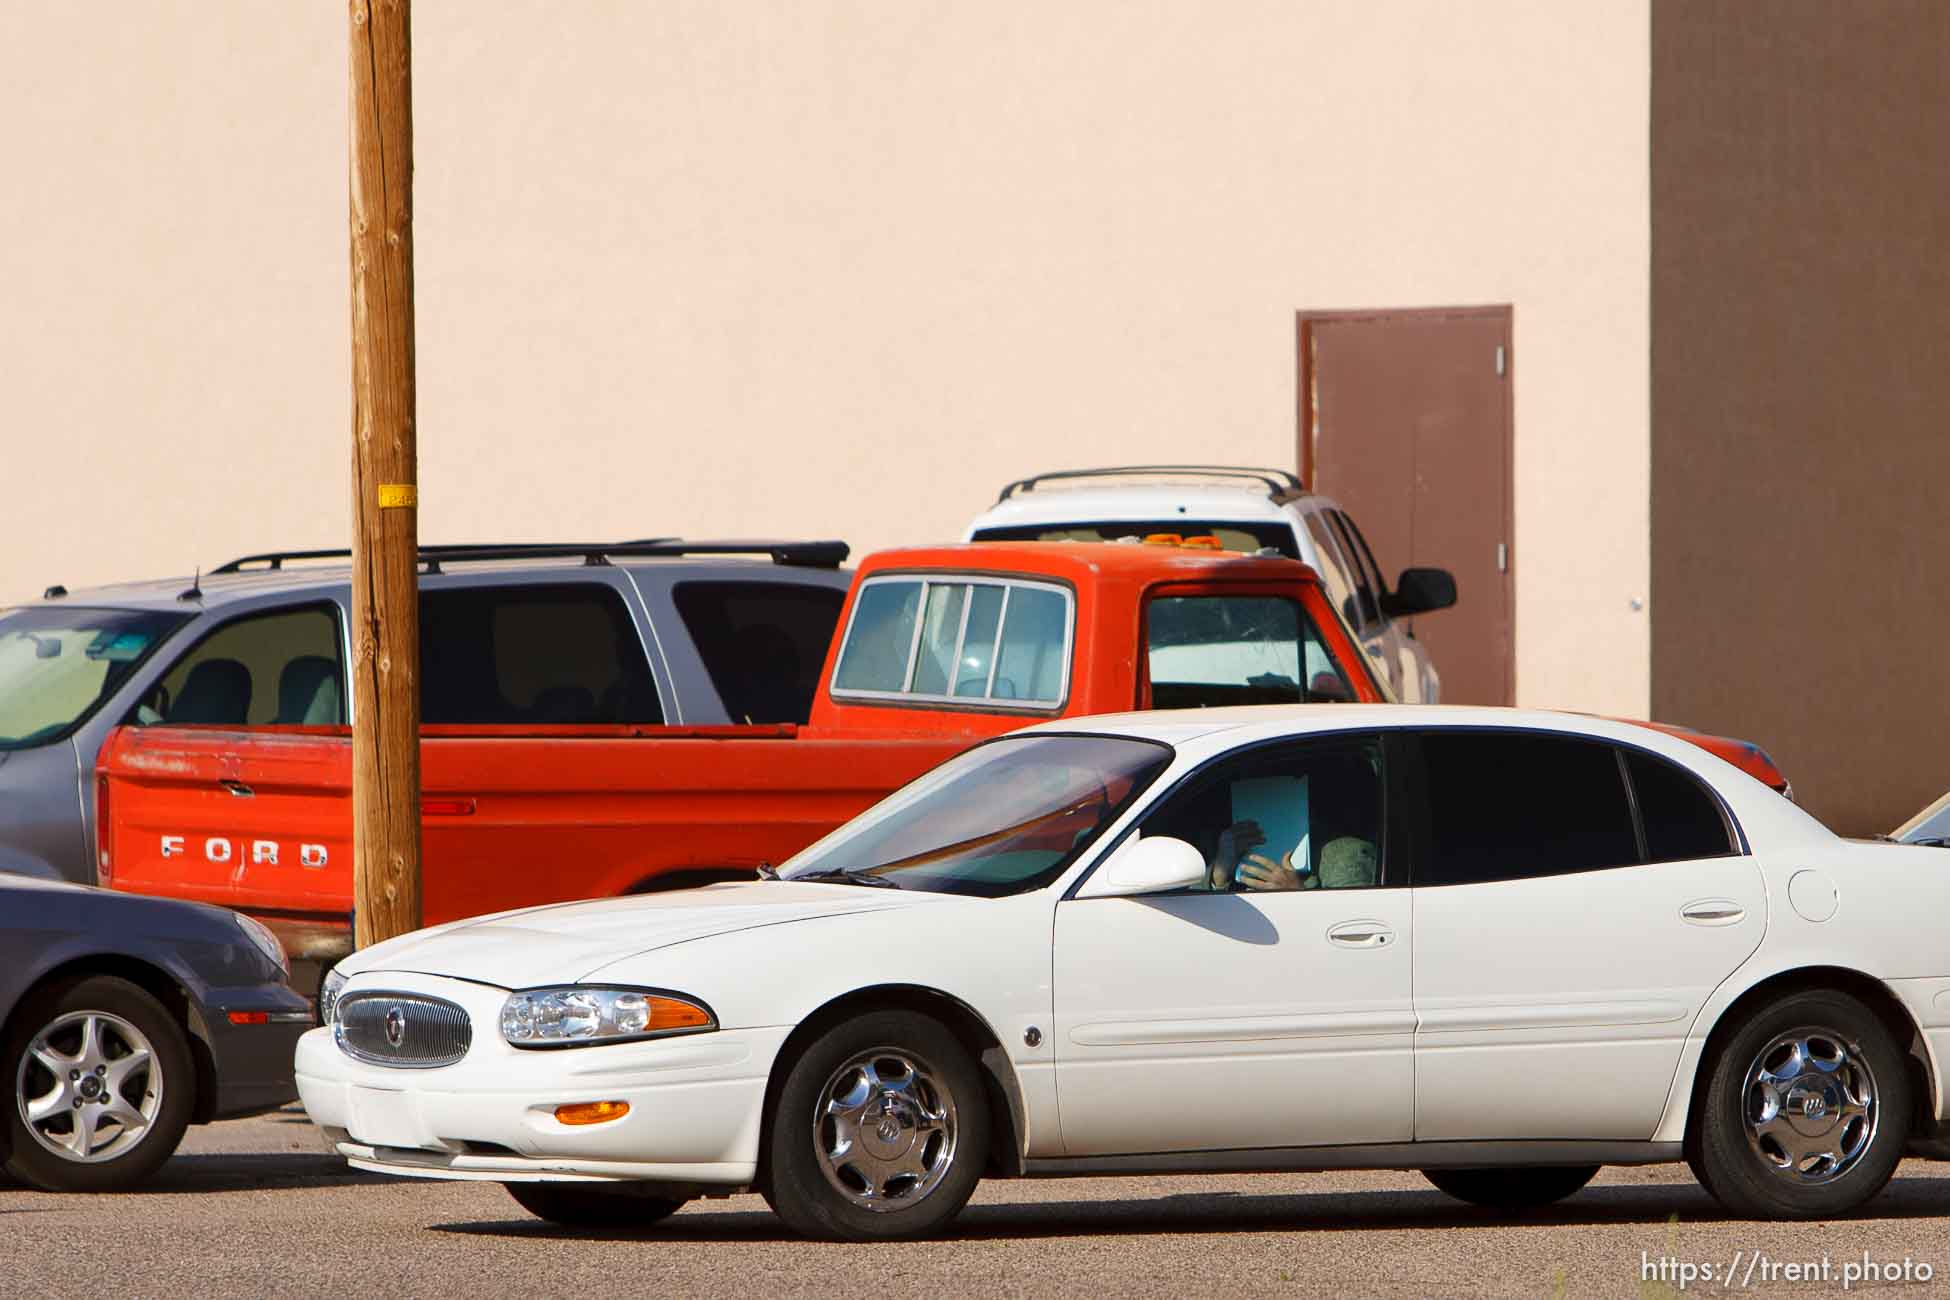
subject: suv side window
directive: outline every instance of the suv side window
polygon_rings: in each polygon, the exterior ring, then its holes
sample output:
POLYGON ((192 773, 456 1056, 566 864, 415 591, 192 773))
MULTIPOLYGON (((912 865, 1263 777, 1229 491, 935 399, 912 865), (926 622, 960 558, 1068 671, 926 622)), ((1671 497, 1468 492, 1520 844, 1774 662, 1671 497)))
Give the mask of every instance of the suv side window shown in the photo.
POLYGON ((1362 634, 1363 625, 1359 618, 1360 604, 1354 597, 1359 584, 1358 572, 1343 555, 1341 540, 1335 535, 1324 510, 1309 510, 1304 513, 1303 518, 1320 558, 1320 573, 1334 607, 1340 610, 1357 636, 1362 634))
POLYGON ((845 591, 801 583, 696 581, 677 583, 671 595, 729 717, 750 724, 807 722, 821 669, 844 601, 845 591))
POLYGON ((1624 754, 1644 831, 1648 862, 1656 863, 1726 856, 1737 852, 1727 820, 1717 799, 1704 788, 1699 780, 1670 761, 1642 751, 1624 750, 1624 754))
POLYGON ((1308 614, 1289 597, 1254 595, 1153 596, 1145 606, 1144 622, 1151 708, 1211 707, 1215 705, 1351 701, 1355 695, 1308 614))
POLYGON ((1330 513, 1338 536, 1342 539, 1344 552, 1356 574, 1356 589, 1354 601, 1359 614, 1358 620, 1344 608, 1344 616, 1355 626, 1365 629, 1372 629, 1383 621, 1380 611, 1379 597, 1386 588, 1357 530, 1344 512, 1337 510, 1330 513))
POLYGON ((1421 733, 1429 836, 1428 851, 1418 868, 1417 885, 1455 885, 1514 880, 1639 864, 1643 860, 1618 751, 1602 742, 1545 733, 1454 730, 1421 733))
POLYGON ((130 721, 140 724, 201 724, 234 726, 274 724, 343 725, 345 696, 339 620, 333 605, 308 606, 243 616, 220 625, 185 654, 137 706, 130 721))
POLYGON ((603 583, 563 583, 422 591, 420 608, 423 723, 658 724, 664 719, 638 631, 618 591, 603 583))
POLYGON ((1357 734, 1265 747, 1223 759, 1166 797, 1144 821, 1140 834, 1173 836, 1194 845, 1209 864, 1205 888, 1215 893, 1365 888, 1384 884, 1384 773, 1382 745, 1375 734, 1357 734))

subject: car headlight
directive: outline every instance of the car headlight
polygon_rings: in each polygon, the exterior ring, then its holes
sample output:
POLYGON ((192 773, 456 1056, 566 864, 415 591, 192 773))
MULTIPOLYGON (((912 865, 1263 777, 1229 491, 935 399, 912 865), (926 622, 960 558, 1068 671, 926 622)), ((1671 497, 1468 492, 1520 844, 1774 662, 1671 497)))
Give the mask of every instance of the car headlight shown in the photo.
POLYGON ((232 913, 244 936, 277 967, 285 978, 289 979, 290 971, 289 961, 278 939, 269 929, 259 922, 240 913, 232 913))
POLYGON ((334 1020, 338 998, 349 977, 335 968, 327 972, 322 981, 318 997, 318 1009, 319 1023, 324 1026, 332 1026, 334 1020))
POLYGON ((513 1046, 525 1048, 556 1048, 619 1042, 714 1030, 718 1023, 708 1007, 694 1000, 660 990, 612 987, 568 986, 517 991, 505 1001, 500 1018, 502 1036, 513 1046))

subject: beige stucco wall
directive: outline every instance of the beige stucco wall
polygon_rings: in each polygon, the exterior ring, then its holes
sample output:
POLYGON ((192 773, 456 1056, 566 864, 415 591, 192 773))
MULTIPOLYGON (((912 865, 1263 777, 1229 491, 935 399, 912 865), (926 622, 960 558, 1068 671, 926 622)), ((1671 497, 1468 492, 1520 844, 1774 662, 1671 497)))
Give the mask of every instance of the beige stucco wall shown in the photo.
MULTIPOLYGON (((861 548, 951 536, 1011 476, 1061 465, 1187 458, 1294 463, 1295 309, 1514 303, 1519 699, 1626 713, 1645 711, 1647 523, 1647 14, 1644 2, 1067 3, 473 3, 421 0, 416 12, 422 532, 430 540, 737 534, 843 535, 861 548)), ((348 531, 343 5, 331 1, 153 0, 128 7, 8 5, 0 71, 10 163, 0 198, 0 346, 6 359, 0 595, 188 569, 257 548, 340 543, 348 531)))

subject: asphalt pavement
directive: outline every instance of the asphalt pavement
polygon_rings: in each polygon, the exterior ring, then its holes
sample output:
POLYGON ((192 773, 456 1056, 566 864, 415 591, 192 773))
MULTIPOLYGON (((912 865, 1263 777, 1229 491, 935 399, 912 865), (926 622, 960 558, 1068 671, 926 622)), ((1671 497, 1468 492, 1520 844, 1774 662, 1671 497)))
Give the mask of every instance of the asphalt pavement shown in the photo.
POLYGON ((807 1243, 788 1234, 756 1195, 698 1202, 642 1234, 569 1233, 527 1216, 496 1184, 426 1182, 360 1174, 326 1151, 300 1110, 198 1128, 148 1190, 117 1196, 56 1196, 0 1184, 0 1297, 411 1297, 673 1296, 1153 1296, 1586 1296, 1930 1294, 1950 1287, 1950 1164, 1905 1163, 1892 1187, 1854 1218, 1805 1225, 1727 1221, 1681 1166, 1607 1170, 1586 1190, 1551 1210, 1515 1220, 1460 1205, 1403 1172, 986 1182, 945 1240, 872 1246, 807 1243), (1907 1272, 1910 1282, 1862 1281, 1863 1261, 1907 1272))

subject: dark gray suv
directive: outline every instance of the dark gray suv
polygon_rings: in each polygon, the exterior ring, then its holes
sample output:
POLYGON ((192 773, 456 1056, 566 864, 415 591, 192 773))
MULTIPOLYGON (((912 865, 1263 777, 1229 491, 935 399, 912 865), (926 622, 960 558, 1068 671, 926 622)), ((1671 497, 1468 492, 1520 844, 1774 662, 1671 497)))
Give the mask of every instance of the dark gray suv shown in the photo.
MULTIPOLYGON (((662 540, 608 544, 423 547, 421 554, 422 711, 427 723, 724 725, 805 720, 848 585, 844 542, 690 542, 662 540)), ((37 602, 0 611, 0 871, 92 883, 96 753, 108 731, 121 724, 344 725, 349 719, 346 683, 350 590, 346 552, 306 551, 246 556, 201 576, 69 592, 54 586, 37 602)))

